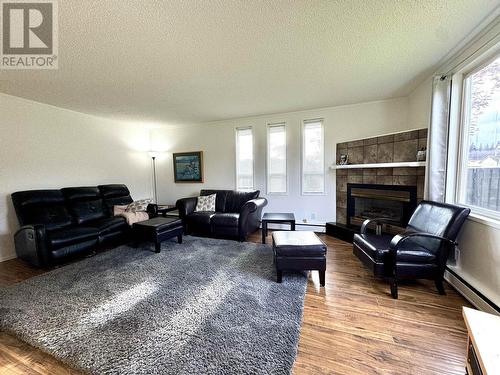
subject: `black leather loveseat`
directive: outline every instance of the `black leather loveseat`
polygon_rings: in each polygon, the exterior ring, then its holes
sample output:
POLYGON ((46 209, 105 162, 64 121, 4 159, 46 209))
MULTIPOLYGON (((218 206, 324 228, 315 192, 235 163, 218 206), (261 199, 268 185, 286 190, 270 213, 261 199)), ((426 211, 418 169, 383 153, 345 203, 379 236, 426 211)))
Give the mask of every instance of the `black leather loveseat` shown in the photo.
POLYGON ((16 192, 12 194, 12 200, 21 228, 15 233, 14 237, 17 256, 35 266, 40 267, 51 266, 71 256, 81 254, 101 246, 129 239, 130 228, 123 217, 113 217, 113 206, 129 204, 133 201, 128 188, 124 185, 113 184, 94 187, 72 187, 55 190, 36 190, 16 192))
POLYGON ((183 220, 185 233, 190 233, 209 236, 234 238, 240 241, 245 241, 249 233, 253 233, 259 228, 262 210, 267 204, 266 198, 259 198, 260 191, 244 192, 229 190, 200 190, 200 196, 216 194, 216 198, 215 211, 202 211, 196 212, 197 197, 185 198, 178 200, 176 204, 181 219, 183 220))

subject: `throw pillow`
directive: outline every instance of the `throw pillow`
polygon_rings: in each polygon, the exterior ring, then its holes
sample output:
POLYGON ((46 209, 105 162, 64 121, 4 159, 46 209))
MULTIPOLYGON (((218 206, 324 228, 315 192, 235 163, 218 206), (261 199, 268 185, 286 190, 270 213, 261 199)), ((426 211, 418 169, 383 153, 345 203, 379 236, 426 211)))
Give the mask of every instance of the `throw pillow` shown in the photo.
POLYGON ((212 195, 203 196, 199 196, 197 199, 197 204, 195 209, 195 213, 197 211, 215 211, 215 208, 216 194, 212 194, 212 195))
POLYGON ((152 199, 144 199, 136 201, 135 201, 128 205, 126 211, 127 212, 145 212, 147 209, 148 204, 152 203, 152 199))

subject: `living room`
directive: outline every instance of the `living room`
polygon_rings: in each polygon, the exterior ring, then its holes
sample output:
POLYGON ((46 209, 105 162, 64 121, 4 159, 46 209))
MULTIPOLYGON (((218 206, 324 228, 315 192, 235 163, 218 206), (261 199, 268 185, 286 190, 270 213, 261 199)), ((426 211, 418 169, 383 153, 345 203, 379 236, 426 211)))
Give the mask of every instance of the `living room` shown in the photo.
POLYGON ((0 374, 110 373, 457 374, 500 373, 500 360, 494 337, 500 331, 499 180, 497 175, 500 83, 500 3, 491 0, 310 2, 176 1, 30 1, 1 0, 2 44, 0 63, 0 374))

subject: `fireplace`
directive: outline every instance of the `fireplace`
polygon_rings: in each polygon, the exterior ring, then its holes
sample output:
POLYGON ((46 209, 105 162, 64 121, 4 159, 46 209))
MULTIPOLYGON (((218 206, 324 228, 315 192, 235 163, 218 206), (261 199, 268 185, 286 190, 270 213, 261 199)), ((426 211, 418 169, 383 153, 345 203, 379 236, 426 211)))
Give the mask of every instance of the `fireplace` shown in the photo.
POLYGON ((410 217, 416 207, 417 197, 417 186, 412 186, 390 185, 368 184, 361 184, 347 183, 347 226, 361 226, 364 220, 375 218, 384 218, 388 220, 392 226, 399 228, 405 228, 410 217))

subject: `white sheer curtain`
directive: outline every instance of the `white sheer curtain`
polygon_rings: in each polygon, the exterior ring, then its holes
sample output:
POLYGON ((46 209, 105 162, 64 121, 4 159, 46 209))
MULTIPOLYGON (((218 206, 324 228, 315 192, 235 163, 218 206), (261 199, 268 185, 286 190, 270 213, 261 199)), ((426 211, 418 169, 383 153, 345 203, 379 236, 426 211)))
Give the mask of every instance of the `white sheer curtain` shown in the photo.
POLYGON ((445 202, 447 160, 450 111, 451 87, 451 76, 436 76, 433 81, 432 105, 431 110, 431 120, 429 136, 427 179, 427 190, 425 195, 427 199, 434 201, 445 202))

